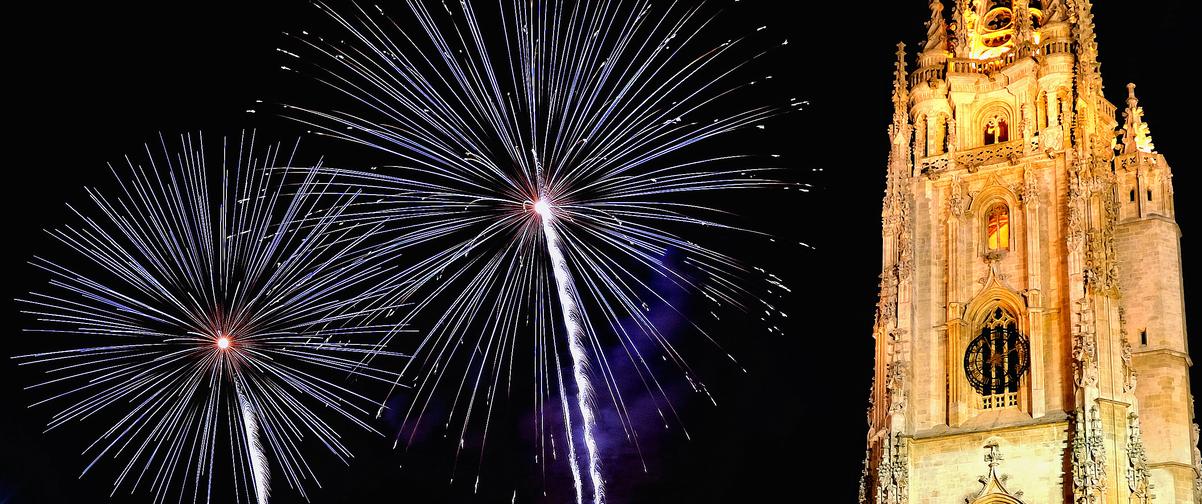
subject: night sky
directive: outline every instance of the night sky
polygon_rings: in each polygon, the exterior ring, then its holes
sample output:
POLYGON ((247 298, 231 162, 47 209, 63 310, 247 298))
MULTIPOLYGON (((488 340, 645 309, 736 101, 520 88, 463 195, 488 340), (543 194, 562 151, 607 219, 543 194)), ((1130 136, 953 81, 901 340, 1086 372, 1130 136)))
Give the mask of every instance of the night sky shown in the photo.
MULTIPOLYGON (((716 331, 747 372, 727 364, 711 346, 682 343, 719 402, 716 408, 703 396, 684 392, 680 376, 663 376, 682 392, 673 394, 692 438, 649 421, 642 433, 648 471, 617 441, 606 464, 612 502, 810 502, 823 495, 833 502, 854 502, 864 447, 866 401, 873 362, 871 332, 880 262, 880 203, 883 194, 894 45, 900 40, 915 48, 925 35, 926 2, 819 2, 720 0, 709 7, 729 10, 709 32, 716 42, 769 26, 757 40, 763 46, 788 38, 787 48, 756 64, 754 72, 775 77, 763 96, 810 100, 807 110, 774 120, 754 142, 783 155, 790 180, 815 185, 814 192, 737 196, 728 202, 743 223, 775 234, 778 240, 735 240, 726 251, 780 275, 794 292, 776 301, 790 315, 783 335, 767 332, 756 324, 728 323, 716 331)), ((203 131, 213 139, 253 127, 263 136, 285 140, 301 137, 302 153, 338 166, 356 167, 381 162, 379 154, 305 135, 305 128, 278 115, 270 103, 343 104, 302 74, 278 69, 291 61, 275 48, 295 46, 282 33, 304 29, 337 33, 319 11, 306 2, 230 2, 218 0, 139 7, 106 3, 45 3, 7 11, 6 116, 10 118, 4 164, 7 213, 7 338, 14 353, 39 346, 20 331, 31 323, 11 300, 47 280, 23 261, 52 245, 41 230, 71 221, 64 202, 84 203, 84 187, 113 188, 107 166, 162 134, 203 131)), ((1201 156, 1196 148, 1197 124, 1192 56, 1197 50, 1186 44, 1185 1, 1104 0, 1095 9, 1106 95, 1122 109, 1126 82, 1135 82, 1157 148, 1173 166, 1189 322, 1197 330, 1202 314, 1196 301, 1202 296, 1202 197, 1201 156)), ((348 443, 358 455, 349 469, 312 450, 324 488, 310 487, 312 502, 507 502, 516 491, 520 502, 556 501, 570 493, 570 478, 563 467, 549 472, 545 483, 527 457, 528 419, 516 409, 505 414, 512 424, 493 432, 479 492, 473 494, 471 470, 450 484, 452 443, 432 435, 407 452, 390 450, 391 441, 347 430, 348 443)), ((109 462, 78 480, 87 459, 78 454, 90 439, 88 428, 40 432, 54 407, 25 408, 42 396, 21 389, 39 377, 5 358, 0 365, 0 503, 106 502, 116 465, 109 462)), ((294 492, 277 484, 273 503, 300 501, 294 492)), ((117 495, 111 502, 149 502, 149 494, 117 495)), ((1196 367, 1192 383, 1202 384, 1196 367)))

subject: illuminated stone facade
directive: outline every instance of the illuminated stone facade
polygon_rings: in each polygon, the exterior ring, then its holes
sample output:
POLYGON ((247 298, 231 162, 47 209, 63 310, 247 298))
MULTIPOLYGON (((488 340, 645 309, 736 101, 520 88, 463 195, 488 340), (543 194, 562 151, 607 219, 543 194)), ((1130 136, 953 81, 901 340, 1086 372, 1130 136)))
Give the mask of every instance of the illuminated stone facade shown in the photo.
POLYGON ((883 269, 874 333, 877 354, 860 502, 878 504, 985 503, 1180 504, 1201 501, 1197 436, 1190 389, 1179 245, 1170 165, 1155 150, 1132 84, 1123 112, 1103 98, 1090 0, 957 0, 949 13, 939 0, 932 0, 926 42, 918 51, 916 69, 908 72, 905 48, 899 43, 883 222, 883 269))

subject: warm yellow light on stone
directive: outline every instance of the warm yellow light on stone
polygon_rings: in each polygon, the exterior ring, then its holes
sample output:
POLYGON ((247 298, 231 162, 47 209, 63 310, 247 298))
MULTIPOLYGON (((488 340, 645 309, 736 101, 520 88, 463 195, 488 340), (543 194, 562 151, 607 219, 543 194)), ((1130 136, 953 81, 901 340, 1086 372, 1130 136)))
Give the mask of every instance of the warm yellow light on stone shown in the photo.
POLYGON ((1202 459, 1192 409, 1179 232, 1175 218, 1173 169, 1155 148, 1132 84, 1122 111, 1103 96, 1090 0, 957 0, 949 27, 940 0, 931 0, 926 41, 912 60, 899 45, 893 85, 893 113, 883 213, 881 286, 873 326, 876 371, 870 398, 868 443, 859 502, 1004 504, 1088 502, 1150 504, 1202 502, 1202 459))

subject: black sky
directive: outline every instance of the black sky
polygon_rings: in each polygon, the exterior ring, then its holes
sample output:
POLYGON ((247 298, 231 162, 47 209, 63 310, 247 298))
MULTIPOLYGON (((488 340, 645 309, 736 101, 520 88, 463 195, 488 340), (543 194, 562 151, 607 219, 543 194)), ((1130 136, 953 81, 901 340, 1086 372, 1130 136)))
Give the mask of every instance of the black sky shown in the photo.
MULTIPOLYGON (((780 93, 812 101, 809 110, 773 122, 768 138, 777 143, 797 180, 818 186, 814 193, 749 202, 748 219, 780 236, 778 242, 734 245, 784 278, 795 293, 782 302, 792 321, 785 335, 725 334, 749 373, 743 374, 719 365, 703 365, 720 407, 688 394, 679 402, 693 440, 649 427, 648 473, 617 459, 614 502, 811 502, 824 495, 834 502, 854 502, 866 427, 864 417, 872 361, 870 333, 879 272, 881 195, 883 191, 894 45, 899 39, 914 47, 925 34, 926 2, 816 2, 725 0, 730 12, 714 30, 714 37, 732 37, 768 24, 771 39, 789 39, 788 50, 758 69, 777 78, 780 93)), ((218 2, 164 3, 149 5, 43 3, 10 11, 5 78, 9 123, 4 161, 8 211, 6 286, 10 300, 46 280, 22 262, 50 244, 40 230, 69 221, 64 202, 83 202, 83 186, 107 187, 112 177, 104 166, 157 137, 201 129, 213 137, 255 127, 263 134, 288 140, 305 131, 254 101, 325 100, 311 82, 278 68, 289 61, 275 49, 289 44, 282 32, 325 26, 321 14, 306 2, 218 2)), ((1201 255, 1202 208, 1194 194, 1202 190, 1196 142, 1197 106, 1188 61, 1196 49, 1186 43, 1185 1, 1105 0, 1095 8, 1104 81, 1109 100, 1121 105, 1127 81, 1135 81, 1156 145, 1173 166, 1183 252, 1189 322, 1196 326, 1202 317, 1195 301, 1202 295, 1201 255)), ((4 358, 0 367, 0 504, 32 502, 105 502, 108 497, 112 464, 80 480, 82 438, 74 432, 40 433, 51 409, 24 407, 39 396, 21 389, 37 377, 4 358)), ((350 469, 323 465, 324 488, 312 490, 313 502, 495 502, 521 488, 520 502, 535 501, 529 474, 520 464, 494 463, 479 494, 473 495, 470 482, 449 483, 444 447, 433 441, 406 455, 392 451, 384 440, 352 434, 349 439, 358 456, 350 469)), ((360 160, 324 140, 304 138, 302 148, 348 166, 360 160)), ((18 339, 28 322, 8 301, 5 338, 18 339)), ((514 428, 498 450, 520 451, 520 429, 514 428)), ((279 487, 274 502, 293 502, 294 494, 279 487)), ((145 493, 113 502, 145 502, 145 493)), ((565 481, 550 481, 548 485, 563 491, 565 481)), ((719 359, 698 351, 692 359, 719 359)))

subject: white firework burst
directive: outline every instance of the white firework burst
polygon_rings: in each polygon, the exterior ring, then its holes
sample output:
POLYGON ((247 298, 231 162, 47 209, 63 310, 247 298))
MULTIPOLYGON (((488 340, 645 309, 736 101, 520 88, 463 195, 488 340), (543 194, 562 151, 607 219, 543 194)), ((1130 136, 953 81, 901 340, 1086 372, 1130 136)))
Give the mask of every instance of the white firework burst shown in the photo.
POLYGON ((497 401, 509 395, 515 360, 529 358, 534 376, 533 399, 540 462, 555 454, 556 433, 547 431, 545 414, 559 408, 578 501, 606 499, 598 438, 599 397, 613 405, 625 437, 638 445, 638 433, 607 352, 615 348, 630 361, 635 377, 654 397, 664 425, 679 421, 652 361, 674 364, 700 393, 706 388, 648 310, 653 304, 680 313, 656 282, 701 295, 716 304, 745 310, 762 302, 745 286, 754 271, 705 242, 719 231, 749 232, 726 224, 696 196, 708 192, 784 186, 763 177, 771 157, 707 151, 703 143, 738 131, 763 129, 765 119, 805 104, 795 101, 730 110, 728 98, 756 89, 757 81, 744 78, 749 63, 767 52, 743 53, 744 38, 704 46, 702 34, 721 14, 703 15, 704 7, 656 7, 649 1, 590 1, 546 0, 499 2, 490 8, 465 0, 453 4, 407 1, 413 29, 404 28, 379 9, 343 13, 319 3, 344 32, 335 38, 298 34, 302 50, 281 52, 304 61, 314 53, 317 78, 349 97, 357 112, 334 111, 330 108, 286 106, 287 114, 322 133, 394 155, 395 163, 370 170, 317 169, 364 196, 345 216, 350 225, 381 226, 376 259, 404 265, 390 281, 397 288, 387 302, 414 303, 403 320, 427 322, 398 383, 414 387, 398 436, 411 442, 440 392, 451 399, 445 427, 464 446, 479 443, 481 458, 497 401), (667 257, 672 253, 684 258, 677 266, 667 257))
POLYGON ((84 474, 106 456, 121 463, 112 489, 149 490, 157 502, 177 500, 267 502, 272 464, 281 471, 282 480, 305 496, 304 483, 316 479, 304 452, 304 443, 314 441, 345 462, 351 455, 335 425, 344 424, 375 432, 369 422, 374 403, 352 388, 373 383, 384 389, 397 375, 364 365, 368 357, 404 358, 377 345, 384 334, 398 329, 360 322, 396 306, 381 301, 380 279, 390 273, 368 255, 361 232, 339 227, 339 219, 355 198, 347 194, 327 195, 312 170, 290 168, 292 152, 275 145, 259 149, 249 133, 229 145, 207 151, 200 136, 182 136, 176 149, 161 141, 161 152, 147 145, 146 157, 112 169, 121 186, 115 196, 89 188, 92 209, 72 209, 79 222, 48 231, 68 252, 52 258, 36 256, 30 263, 50 275, 49 285, 19 300, 38 323, 28 330, 38 338, 28 344, 49 350, 15 357, 21 366, 43 368, 46 379, 28 388, 47 395, 35 404, 66 403, 49 421, 48 431, 81 420, 109 423, 85 451, 91 457, 84 474), (214 480, 229 466, 229 481, 214 480), (233 496, 216 493, 227 488, 233 496))

